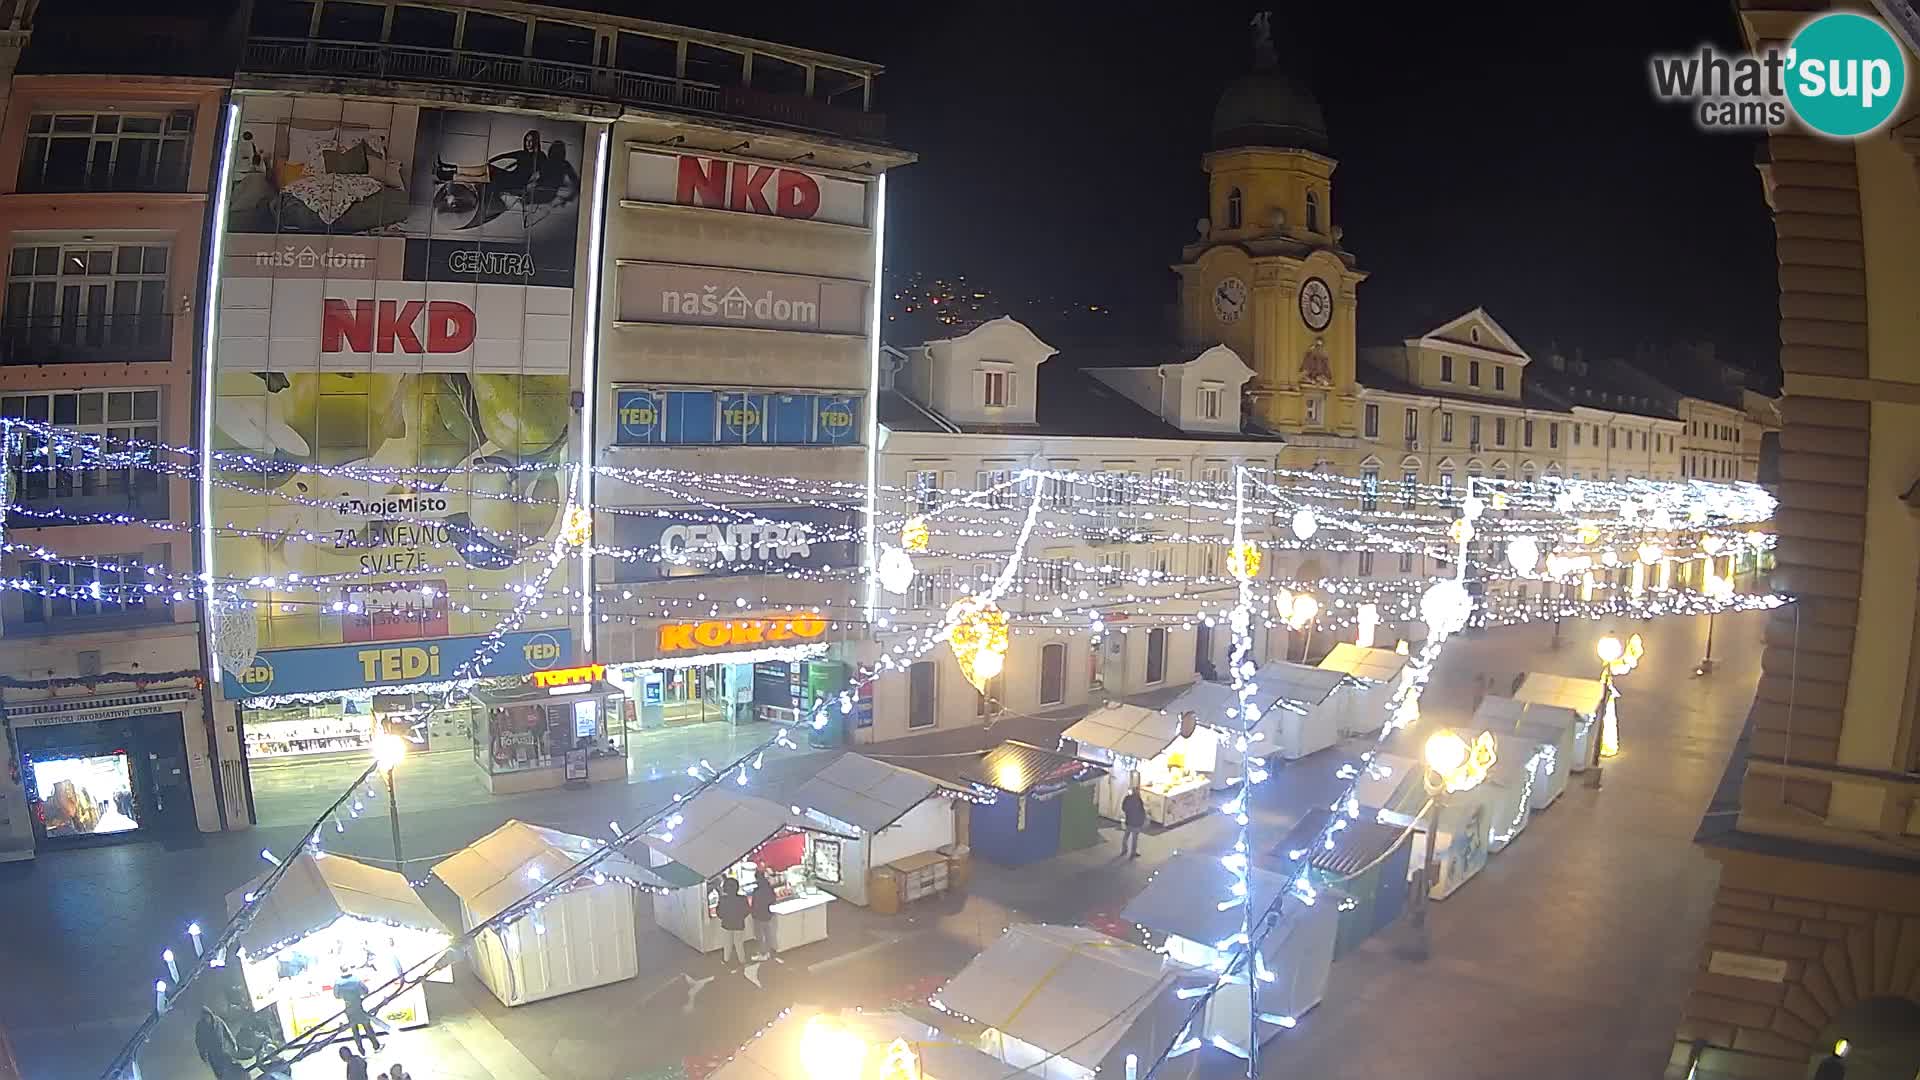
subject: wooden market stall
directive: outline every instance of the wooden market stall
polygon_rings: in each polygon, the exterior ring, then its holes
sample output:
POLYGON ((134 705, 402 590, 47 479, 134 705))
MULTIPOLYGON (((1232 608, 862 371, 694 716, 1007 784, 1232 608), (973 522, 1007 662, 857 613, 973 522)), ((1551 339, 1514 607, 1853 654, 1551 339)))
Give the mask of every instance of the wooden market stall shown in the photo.
POLYGON ((1018 866, 1050 858, 1063 851, 1089 847, 1099 842, 1096 796, 1091 781, 1104 774, 1104 766, 1010 739, 962 766, 960 775, 993 799, 971 805, 968 841, 973 854, 1001 865, 1018 866))
POLYGON ((1199 724, 1197 711, 1171 712, 1122 703, 1108 703, 1068 727, 1062 737, 1074 741, 1080 759, 1107 763, 1108 771, 1096 786, 1100 816, 1115 821, 1123 819, 1122 802, 1137 784, 1149 821, 1167 827, 1203 816, 1210 808, 1210 790, 1221 737, 1216 729, 1199 724))
MULTIPOLYGON (((515 1006, 635 977, 638 973, 636 895, 668 885, 668 881, 621 855, 609 855, 546 899, 534 916, 515 919, 477 935, 468 954, 477 975, 504 1005, 515 1006)), ((463 929, 470 930, 516 904, 605 845, 600 841, 511 819, 497 829, 437 864, 433 871, 460 900, 463 929)))
MULTIPOLYGON (((308 850, 296 855, 275 888, 259 899, 251 922, 235 941, 235 952, 253 1009, 274 1007, 284 1038, 292 1039, 340 1014, 343 1003, 333 993, 335 982, 352 973, 372 991, 440 954, 452 940, 445 927, 424 905, 402 874, 342 857, 308 850)), ((368 1011, 397 1030, 429 1023, 425 986, 417 982, 392 996, 374 995, 367 998, 368 1011)), ((227 895, 229 911, 238 912, 263 882, 266 875, 227 895)), ((452 982, 451 966, 433 972, 432 981, 452 982)))
POLYGON ((1397 919, 1405 909, 1408 895, 1410 858, 1417 833, 1412 828, 1384 824, 1376 820, 1348 819, 1346 826, 1331 833, 1331 847, 1320 841, 1332 817, 1331 811, 1321 807, 1307 813, 1275 854, 1288 858, 1303 850, 1309 862, 1311 882, 1323 892, 1341 899, 1334 905, 1340 916, 1334 954, 1336 960, 1397 919))
POLYGON ((1377 735, 1388 719, 1387 706, 1409 676, 1409 657, 1391 649, 1363 647, 1350 643, 1339 643, 1318 665, 1320 669, 1337 671, 1347 676, 1351 682, 1345 691, 1335 695, 1336 726, 1339 733, 1346 736, 1377 735))
POLYGON ((1578 715, 1565 707, 1518 701, 1510 698, 1490 696, 1484 698, 1474 714, 1473 727, 1494 732, 1502 748, 1502 756, 1521 758, 1531 763, 1534 773, 1531 791, 1531 808, 1536 811, 1546 809, 1565 791, 1574 757, 1575 737, 1581 721, 1578 715))
POLYGON ((1123 1077, 1128 1054, 1150 1063, 1178 1039, 1186 1025, 1187 1003, 1175 994, 1180 987, 1212 985, 1214 975, 1179 963, 1155 951, 1082 927, 1027 923, 1012 926, 949 981, 936 995, 934 1005, 984 1026, 980 1048, 1005 1064, 1012 1074, 1055 1080, 1092 1080, 1096 1074, 1123 1077))
POLYGON ((1571 677, 1534 672, 1524 673, 1513 694, 1513 699, 1524 703, 1554 706, 1566 709, 1575 714, 1577 722, 1568 772, 1582 772, 1589 766, 1593 749, 1591 740, 1599 737, 1598 719, 1605 702, 1606 688, 1602 680, 1571 677))
POLYGON ((756 868, 766 866, 777 888, 769 948, 778 953, 828 937, 827 908, 835 897, 823 887, 841 881, 843 845, 854 837, 829 832, 812 820, 763 798, 738 794, 717 785, 677 804, 676 813, 659 829, 639 840, 650 850, 650 870, 671 886, 654 896, 655 919, 661 927, 703 953, 721 949, 725 937, 716 912, 723 879, 730 877, 739 882, 743 893, 752 893, 756 868))
POLYGON ((1467 791, 1450 794, 1438 801, 1426 792, 1424 766, 1416 760, 1385 752, 1374 752, 1356 781, 1355 796, 1362 819, 1414 830, 1409 866, 1410 877, 1424 869, 1432 870, 1430 894, 1435 900, 1446 897, 1485 867, 1490 850, 1494 816, 1491 803, 1497 787, 1484 782, 1467 791))
POLYGON ((828 830, 856 838, 841 844, 839 880, 819 882, 822 889, 848 901, 884 913, 897 912, 902 904, 945 891, 964 869, 965 853, 958 849, 958 807, 948 788, 927 775, 856 753, 845 753, 806 781, 794 795, 794 804, 828 830))
MULTIPOLYGON (((1279 898, 1278 922, 1262 937, 1257 968, 1273 976, 1262 980, 1259 993, 1260 1012, 1297 1020, 1322 1001, 1330 978, 1339 920, 1336 903, 1306 903, 1280 874, 1254 866, 1249 871, 1249 908, 1257 924, 1279 898)), ((1200 970, 1223 971, 1229 955, 1214 943, 1230 940, 1241 931, 1244 912, 1239 905, 1222 910, 1221 903, 1232 898, 1233 874, 1213 855, 1182 853, 1170 858, 1121 913, 1123 919, 1167 936, 1162 949, 1171 959, 1200 970)), ((1250 1045, 1248 988, 1243 982, 1226 985, 1210 999, 1196 1033, 1209 1040, 1217 1036, 1242 1049, 1250 1045)), ((1272 1038, 1288 1025, 1272 1021, 1261 1026, 1259 1042, 1272 1038)))
POLYGON ((783 1014, 708 1076, 708 1080, 996 1080, 1008 1080, 1006 1066, 963 1040, 898 1011, 828 1011, 812 1005, 797 1005, 783 1014))

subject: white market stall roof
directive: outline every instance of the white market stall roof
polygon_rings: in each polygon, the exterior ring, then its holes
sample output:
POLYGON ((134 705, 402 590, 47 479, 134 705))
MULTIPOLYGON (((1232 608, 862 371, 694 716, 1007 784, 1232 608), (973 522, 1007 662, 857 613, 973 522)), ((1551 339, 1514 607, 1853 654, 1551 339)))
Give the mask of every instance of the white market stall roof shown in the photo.
POLYGON ((676 805, 675 811, 682 820, 670 827, 663 824, 656 832, 643 835, 639 840, 654 851, 708 879, 717 876, 786 829, 826 833, 818 824, 766 799, 755 796, 737 794, 721 786, 711 787, 676 805))
POLYGON ((1149 761, 1163 753, 1181 734, 1181 720, 1178 712, 1151 709, 1136 705, 1113 702, 1098 708, 1066 729, 1062 736, 1083 744, 1106 749, 1118 754, 1149 761))
MULTIPOLYGON (((1300 707, 1311 708, 1324 702, 1348 677, 1347 672, 1313 667, 1276 659, 1259 668, 1254 677, 1256 685, 1252 701, 1262 714, 1257 727, 1269 741, 1276 737, 1281 719, 1274 708, 1276 702, 1286 701, 1300 707)), ((1168 704, 1164 712, 1171 720, 1177 732, 1179 715, 1185 711, 1194 711, 1201 722, 1224 732, 1238 732, 1240 724, 1226 713, 1239 707, 1238 693, 1229 683, 1203 681, 1194 684, 1168 704)))
POLYGON ((854 753, 844 754, 801 785, 794 797, 795 804, 874 834, 886 828, 938 791, 942 785, 922 773, 854 753))
POLYGON ((1278 700, 1309 706, 1321 704, 1347 677, 1345 672, 1277 660, 1260 667, 1255 676, 1256 685, 1255 702, 1265 708, 1278 700))
POLYGON ((1596 679, 1577 678, 1533 672, 1527 673, 1513 695, 1516 700, 1568 708, 1585 717, 1591 717, 1597 714, 1603 701, 1605 690, 1603 683, 1596 679))
POLYGON ((1350 643, 1339 643, 1317 666, 1322 669, 1336 671, 1358 678, 1381 682, 1387 682, 1399 677, 1410 659, 1391 649, 1363 647, 1350 643))
MULTIPOLYGON (((419 898, 402 874, 343 857, 304 850, 293 860, 275 888, 259 901, 250 926, 237 937, 236 945, 256 961, 346 916, 444 934, 447 930, 419 898)), ((245 895, 258 889, 267 874, 228 894, 228 910, 236 912, 245 905, 245 895)))
POLYGON ((1362 772, 1356 779, 1353 796, 1361 807, 1392 808, 1396 797, 1401 795, 1410 777, 1419 782, 1422 764, 1414 759, 1384 752, 1375 752, 1369 762, 1358 765, 1362 772))
POLYGON ((1237 695, 1230 683, 1201 680, 1190 685, 1171 701, 1164 710, 1167 714, 1176 718, 1186 711, 1194 711, 1201 722, 1216 726, 1223 722, 1226 710, 1236 708, 1238 703, 1237 695))
MULTIPOLYGON (((1196 853, 1183 853, 1168 859, 1140 893, 1122 910, 1121 918, 1148 928, 1210 946, 1240 932, 1244 911, 1238 906, 1220 911, 1219 902, 1228 897, 1235 875, 1221 864, 1219 857, 1196 853)), ((1282 875, 1257 867, 1250 867, 1250 903, 1256 922, 1288 884, 1282 875)))
POLYGON ((1473 726, 1478 729, 1493 731, 1497 737, 1530 729, 1575 731, 1581 720, 1580 715, 1572 709, 1562 706, 1523 701, 1502 697, 1489 696, 1483 700, 1474 713, 1473 726))
MULTIPOLYGON (((463 902, 476 922, 484 921, 521 900, 537 888, 567 871, 573 865, 603 846, 587 838, 514 819, 437 864, 432 870, 463 902)), ((595 869, 610 876, 644 884, 665 885, 669 883, 624 856, 614 853, 595 863, 595 869)))
POLYGON ((1017 923, 963 969, 938 993, 937 1004, 1020 1040, 1046 1053, 1059 1055, 1088 1068, 1097 1067, 1131 1031, 1144 1012, 1172 994, 1176 982, 1186 975, 1204 975, 1156 952, 1083 927, 1017 923))
POLYGON ((711 1074, 709 1080, 805 1080, 808 1074, 803 1064, 802 1042, 810 1022, 819 1018, 857 1037, 867 1047, 860 1070, 843 1075, 838 1080, 888 1080, 888 1048, 897 1040, 904 1042, 919 1062, 918 1074, 930 1080, 1008 1080, 1008 1066, 967 1043, 897 1011, 857 1012, 850 1010, 837 1014, 804 1004, 793 1008, 711 1074))

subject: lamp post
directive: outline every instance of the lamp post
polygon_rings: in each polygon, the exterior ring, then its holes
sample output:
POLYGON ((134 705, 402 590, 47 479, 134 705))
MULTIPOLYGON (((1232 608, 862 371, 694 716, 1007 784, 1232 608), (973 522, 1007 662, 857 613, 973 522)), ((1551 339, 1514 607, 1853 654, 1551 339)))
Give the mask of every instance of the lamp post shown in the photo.
MULTIPOLYGON (((1723 544, 1718 537, 1708 537, 1702 541, 1703 550, 1707 552, 1706 569, 1701 592, 1717 604, 1724 602, 1732 596, 1734 587, 1731 577, 1720 577, 1715 572, 1715 561, 1723 544)), ((1713 642, 1717 607, 1709 609, 1709 623, 1704 657, 1696 669, 1696 675, 1710 675, 1717 664, 1713 656, 1713 642)))
POLYGON ((1496 759, 1496 742, 1491 732, 1483 732, 1471 743, 1452 730, 1443 728, 1429 737, 1423 747, 1423 782, 1432 810, 1422 873, 1422 892, 1415 898, 1414 923, 1419 933, 1416 955, 1423 960, 1430 954, 1431 936, 1428 914, 1439 865, 1437 845, 1450 793, 1469 791, 1484 780, 1496 759))
POLYGON ((405 737, 391 732, 383 732, 375 736, 372 749, 376 763, 385 780, 395 867, 404 877, 405 871, 394 776, 397 766, 405 757, 408 751, 408 742, 405 737))

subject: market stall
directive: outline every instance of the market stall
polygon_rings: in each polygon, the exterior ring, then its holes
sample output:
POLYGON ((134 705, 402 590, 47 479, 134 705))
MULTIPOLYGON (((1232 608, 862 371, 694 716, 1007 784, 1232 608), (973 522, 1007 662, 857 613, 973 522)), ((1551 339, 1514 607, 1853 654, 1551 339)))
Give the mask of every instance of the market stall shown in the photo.
POLYGON ((974 854, 1004 866, 1018 866, 1050 858, 1063 851, 1088 847, 1099 842, 1097 800, 1092 781, 1105 773, 1102 766, 1028 744, 1008 740, 961 767, 960 776, 994 799, 971 805, 968 841, 974 854))
MULTIPOLYGON (((335 983, 351 973, 372 991, 441 953, 451 941, 449 933, 420 900, 402 874, 305 848, 289 865, 276 887, 258 901, 251 923, 235 940, 235 953, 253 1010, 274 1007, 284 1038, 293 1039, 340 1014, 343 1002, 333 994, 335 983)), ((368 1011, 395 1029, 424 1026, 429 1020, 424 984, 416 982, 392 997, 369 996, 368 1011)), ((238 912, 264 881, 266 875, 227 895, 229 911, 238 912)), ((433 981, 452 982, 452 967, 443 967, 428 977, 433 981)))
POLYGON ((1310 881, 1323 892, 1341 899, 1334 905, 1340 916, 1333 956, 1336 960, 1397 919, 1405 909, 1408 894, 1410 857, 1416 833, 1410 828, 1354 818, 1330 835, 1331 847, 1320 840, 1330 822, 1331 810, 1317 809, 1304 816, 1291 837, 1275 854, 1290 858, 1296 850, 1307 853, 1310 881))
POLYGON ((1408 667, 1409 657, 1391 649, 1363 647, 1350 643, 1339 643, 1317 666, 1322 669, 1340 672, 1350 680, 1349 689, 1335 696, 1336 727, 1340 735, 1376 735, 1388 719, 1387 706, 1409 676, 1408 667))
POLYGON ((1507 756, 1523 756, 1532 765, 1534 773, 1531 792, 1531 808, 1536 811, 1543 810, 1564 792, 1575 757, 1574 746, 1581 718, 1571 710, 1563 707, 1518 701, 1502 697, 1486 697, 1474 714, 1473 727, 1495 732, 1507 756))
MULTIPOLYGON (((1231 957, 1214 944, 1235 938, 1249 909, 1257 923, 1279 898, 1278 920, 1261 940, 1258 965, 1273 978, 1261 980, 1258 1005, 1261 1013, 1298 1019, 1322 1001, 1330 977, 1339 920, 1335 903, 1309 903, 1294 895, 1285 876, 1256 867, 1249 868, 1248 909, 1236 906, 1221 910, 1221 902, 1229 897, 1236 877, 1214 856, 1186 852, 1170 858, 1121 913, 1122 918, 1166 936, 1162 951, 1173 960, 1200 970, 1223 971, 1231 957)), ((1234 982, 1222 988, 1209 1001, 1196 1034, 1209 1040, 1217 1036, 1242 1049, 1249 1045, 1248 985, 1234 982)), ((1283 1029, 1281 1024, 1262 1024, 1258 1039, 1263 1043, 1283 1029)))
POLYGON ((1202 816, 1210 809, 1211 775, 1215 769, 1221 736, 1215 729, 1199 725, 1196 711, 1171 712, 1122 703, 1108 703, 1067 728, 1062 737, 1074 741, 1080 759, 1105 763, 1109 770, 1095 788, 1100 816, 1112 820, 1123 820, 1122 802, 1137 785, 1150 822, 1167 827, 1202 816))
POLYGON ((776 888, 769 948, 778 953, 827 938, 827 906, 836 898, 822 886, 841 882, 843 845, 854 838, 824 831, 814 822, 765 799, 737 794, 716 785, 678 804, 675 814, 659 830, 640 838, 650 851, 650 871, 669 885, 653 898, 656 923, 702 953, 721 949, 724 939, 716 909, 724 877, 738 881, 744 894, 753 891, 756 868, 766 867, 776 888))
POLYGON ((1553 706, 1566 709, 1575 714, 1577 721, 1568 771, 1581 772, 1587 768, 1592 755, 1591 739, 1598 736, 1597 722, 1605 700, 1606 686, 1599 680, 1529 672, 1523 676, 1512 695, 1515 700, 1525 703, 1553 706))
POLYGON ((1510 756, 1502 756, 1495 761, 1481 787, 1486 789, 1487 816, 1489 832, 1489 852, 1500 852, 1530 823, 1532 809, 1533 765, 1529 760, 1510 756))
POLYGON ((1361 811, 1361 819, 1413 830, 1408 872, 1410 877, 1425 867, 1433 872, 1430 895, 1436 899, 1444 898, 1483 868, 1489 854, 1494 816, 1489 803, 1497 787, 1487 783, 1437 799, 1427 793, 1424 766, 1418 761, 1389 753, 1375 752, 1356 781, 1355 799, 1361 811), (1435 847, 1429 867, 1429 842, 1435 847))
POLYGON ((955 875, 952 863, 964 857, 957 851, 957 811, 954 799, 945 796, 943 785, 923 774, 855 753, 845 753, 804 783, 794 795, 794 803, 808 816, 833 832, 856 837, 841 844, 839 880, 819 883, 822 889, 850 902, 886 913, 896 912, 902 904, 947 890, 955 875))
POLYGON ((1175 995, 1179 987, 1211 985, 1213 974, 1183 965, 1158 952, 1081 927, 1016 923, 957 974, 936 995, 933 1005, 984 1026, 979 1047, 1019 1074, 1051 1080, 1090 1080, 1100 1071, 1111 1077, 1124 1076, 1128 1054, 1150 1063, 1178 1039, 1186 1025, 1188 1003, 1175 995))
MULTIPOLYGON (((533 916, 516 919, 476 937, 468 956, 478 976, 504 1005, 514 1006, 635 977, 638 972, 635 897, 642 888, 666 886, 668 882, 621 855, 608 855, 545 901, 533 916)), ((463 930, 471 930, 524 898, 603 846, 599 841, 511 819, 497 829, 437 864, 432 871, 460 899, 463 930)))
POLYGON ((790 1009, 708 1076, 708 1080, 1008 1080, 1006 1066, 966 1042, 901 1012, 848 1010, 836 1013, 805 1004, 790 1009))

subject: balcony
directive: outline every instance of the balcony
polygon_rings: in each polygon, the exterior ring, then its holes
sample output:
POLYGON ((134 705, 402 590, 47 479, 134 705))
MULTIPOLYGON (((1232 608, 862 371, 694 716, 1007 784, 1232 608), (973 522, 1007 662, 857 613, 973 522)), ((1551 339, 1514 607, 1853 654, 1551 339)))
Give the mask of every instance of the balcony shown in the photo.
POLYGON ((81 315, 10 319, 0 323, 0 365, 37 365, 73 363, 132 363, 167 362, 172 358, 172 314, 143 314, 139 315, 81 315))
POLYGON ((642 107, 754 120, 784 127, 871 141, 884 140, 885 115, 839 107, 806 97, 605 67, 463 50, 418 47, 386 43, 255 37, 244 46, 242 72, 390 81, 443 83, 605 100, 642 107))

